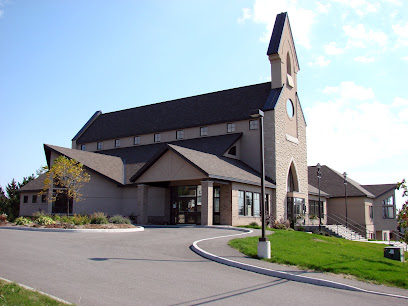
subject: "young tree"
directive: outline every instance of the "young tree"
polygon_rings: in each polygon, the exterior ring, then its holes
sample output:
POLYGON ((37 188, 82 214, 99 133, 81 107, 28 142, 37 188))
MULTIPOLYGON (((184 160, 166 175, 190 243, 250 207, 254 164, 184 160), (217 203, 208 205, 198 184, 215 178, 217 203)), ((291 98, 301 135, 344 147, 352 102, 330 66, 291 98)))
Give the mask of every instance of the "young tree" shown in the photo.
MULTIPOLYGON (((407 198, 406 200, 402 207, 399 211, 398 214, 398 218, 399 224, 401 228, 405 228, 407 231, 408 225, 408 200, 407 198)), ((397 188, 398 190, 402 189, 403 193, 402 197, 406 197, 408 198, 408 187, 406 182, 404 178, 402 181, 403 182, 398 183, 397 188)))
POLYGON ((56 201, 57 195, 66 193, 67 197, 67 215, 69 215, 69 200, 72 199, 77 202, 82 201, 82 195, 80 191, 84 184, 90 181, 90 176, 85 170, 82 164, 73 159, 70 159, 64 156, 60 156, 55 160, 53 165, 47 173, 44 183, 44 187, 42 192, 46 192, 48 190, 52 190, 56 193, 52 197, 52 201, 56 201))
POLYGON ((20 202, 20 196, 18 192, 19 187, 20 189, 19 183, 15 182, 14 177, 11 182, 6 187, 7 198, 8 214, 9 218, 12 219, 16 218, 19 214, 20 202))

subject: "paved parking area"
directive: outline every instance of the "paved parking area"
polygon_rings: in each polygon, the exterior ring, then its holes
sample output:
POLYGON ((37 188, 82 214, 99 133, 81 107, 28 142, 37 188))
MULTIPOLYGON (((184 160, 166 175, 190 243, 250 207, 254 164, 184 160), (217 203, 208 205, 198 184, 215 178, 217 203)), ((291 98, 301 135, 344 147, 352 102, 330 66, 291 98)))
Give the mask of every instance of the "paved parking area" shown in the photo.
POLYGON ((231 230, 187 227, 185 228, 146 228, 145 232, 133 233, 70 233, 36 232, 0 229, 0 276, 18 282, 79 305, 198 305, 202 304, 245 305, 277 304, 290 305, 308 304, 321 305, 333 304, 342 305, 397 305, 408 304, 406 300, 327 288, 284 280, 237 269, 209 261, 192 252, 189 248, 193 241, 203 238, 233 234, 231 230))

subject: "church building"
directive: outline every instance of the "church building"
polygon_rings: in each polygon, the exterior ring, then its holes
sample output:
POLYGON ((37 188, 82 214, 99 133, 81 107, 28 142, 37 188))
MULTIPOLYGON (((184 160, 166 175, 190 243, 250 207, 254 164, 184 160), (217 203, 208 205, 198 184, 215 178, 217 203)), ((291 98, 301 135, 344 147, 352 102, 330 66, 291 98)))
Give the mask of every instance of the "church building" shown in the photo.
MULTIPOLYGON (((264 83, 215 92, 108 113, 97 111, 72 139, 72 148, 66 148, 45 144, 44 148, 48 166, 60 155, 75 159, 83 164, 92 179, 82 189, 83 201, 70 203, 71 213, 91 213, 100 211, 112 216, 117 214, 134 217, 138 224, 157 224, 246 225, 256 221, 260 225, 261 188, 260 135, 261 131, 260 120, 250 116, 251 112, 260 110, 264 115, 263 119, 265 170, 266 182, 265 187, 267 210, 275 220, 292 219, 299 212, 305 212, 308 201, 308 182, 306 125, 297 90, 297 76, 299 65, 287 12, 277 15, 264 63, 271 66, 271 81, 264 83)), ((21 188, 21 202, 20 215, 29 215, 39 210, 51 213, 66 213, 66 203, 63 199, 52 202, 48 196, 36 196, 43 187, 44 175, 21 188)))

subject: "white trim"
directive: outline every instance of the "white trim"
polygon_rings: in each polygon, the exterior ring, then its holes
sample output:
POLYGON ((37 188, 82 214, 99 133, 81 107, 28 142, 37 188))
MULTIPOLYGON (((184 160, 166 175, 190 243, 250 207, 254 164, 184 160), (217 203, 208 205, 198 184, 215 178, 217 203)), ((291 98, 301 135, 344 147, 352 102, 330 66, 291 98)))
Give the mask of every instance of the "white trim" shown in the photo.
POLYGON ((293 143, 298 144, 299 144, 299 142, 298 138, 294 137, 290 135, 286 134, 286 140, 287 140, 293 143))

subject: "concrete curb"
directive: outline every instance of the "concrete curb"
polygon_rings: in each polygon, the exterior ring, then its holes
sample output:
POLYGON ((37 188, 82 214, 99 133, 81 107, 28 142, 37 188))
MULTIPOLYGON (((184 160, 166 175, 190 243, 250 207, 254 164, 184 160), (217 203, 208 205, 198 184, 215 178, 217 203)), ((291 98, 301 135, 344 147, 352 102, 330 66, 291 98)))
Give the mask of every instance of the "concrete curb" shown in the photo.
POLYGON ((111 233, 116 232, 114 233, 135 232, 139 232, 144 231, 144 227, 139 226, 139 227, 134 228, 114 229, 73 229, 51 228, 42 228, 24 227, 4 226, 0 226, 0 229, 22 230, 29 231, 33 231, 54 232, 73 232, 104 233, 111 233))
POLYGON ((0 277, 0 280, 4 281, 8 283, 14 283, 27 290, 28 290, 39 293, 52 299, 57 301, 58 302, 63 303, 69 305, 73 305, 73 304, 69 302, 54 296, 40 291, 30 287, 13 281, 0 277))
MULTIPOLYGON (((404 299, 408 300, 408 296, 395 295, 381 292, 371 291, 348 285, 332 281, 309 277, 276 270, 268 269, 252 265, 239 262, 215 255, 204 250, 199 247, 198 244, 203 241, 221 238, 244 235, 254 232, 251 230, 245 230, 245 233, 235 234, 202 239, 194 242, 190 247, 194 252, 203 257, 216 262, 248 271, 270 276, 278 278, 321 286, 329 287, 338 289, 361 292, 398 298, 404 299)), ((236 228, 236 230, 240 231, 244 230, 241 228, 236 228)))

